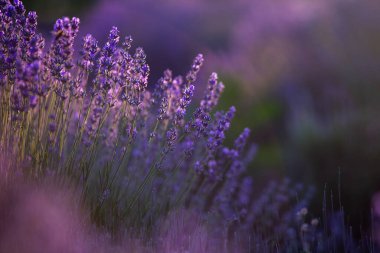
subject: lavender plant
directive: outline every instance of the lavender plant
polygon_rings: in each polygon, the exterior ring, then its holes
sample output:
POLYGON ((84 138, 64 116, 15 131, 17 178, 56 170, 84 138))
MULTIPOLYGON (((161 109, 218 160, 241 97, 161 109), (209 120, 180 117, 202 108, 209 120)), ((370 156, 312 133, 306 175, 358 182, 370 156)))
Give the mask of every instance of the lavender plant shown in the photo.
MULTIPOLYGON (((187 75, 174 77, 168 69, 152 90, 148 88, 149 68, 143 48, 138 48, 132 53, 131 46, 132 40, 130 36, 121 39, 117 28, 113 27, 104 46, 100 47, 91 35, 85 35, 79 59, 74 59, 74 41, 79 29, 79 19, 65 17, 57 20, 54 26, 52 44, 45 48, 45 40, 37 31, 37 16, 35 12, 26 13, 21 1, 1 1, 1 24, 1 144, 2 150, 9 150, 18 156, 18 163, 29 159, 32 169, 23 171, 28 177, 37 178, 50 174, 69 178, 82 189, 84 202, 91 207, 93 218, 97 224, 116 230, 122 224, 129 226, 138 226, 164 214, 173 208, 182 206, 196 207, 205 212, 218 206, 216 199, 227 189, 226 181, 233 182, 235 191, 239 189, 238 182, 243 180, 244 168, 248 161, 244 147, 249 134, 248 128, 237 139, 233 148, 223 147, 223 141, 235 112, 234 106, 226 112, 213 113, 223 88, 216 73, 211 74, 204 98, 193 113, 188 111, 194 92, 196 79, 203 62, 203 55, 196 56, 187 75)), ((231 196, 225 193, 223 202, 232 202, 231 196)))
MULTIPOLYGON (((297 211, 303 213, 312 194, 286 180, 281 183, 273 183, 259 196, 253 194, 252 179, 245 174, 245 168, 252 158, 256 147, 246 148, 250 130, 246 129, 237 137, 232 147, 225 146, 223 142, 235 113, 234 106, 226 111, 214 112, 224 87, 215 72, 210 75, 204 97, 193 111, 189 110, 194 93, 196 79, 204 60, 201 54, 197 55, 185 76, 175 76, 167 69, 153 87, 148 85, 149 69, 143 48, 131 49, 132 39, 129 35, 121 39, 118 28, 112 27, 106 43, 101 47, 93 36, 87 34, 82 40, 82 47, 78 58, 74 58, 74 42, 79 30, 79 19, 66 17, 56 20, 53 31, 53 40, 49 46, 45 46, 45 40, 37 30, 37 13, 26 11, 20 0, 0 0, 0 94, 0 146, 2 154, 11 154, 17 158, 6 169, 6 182, 19 172, 11 168, 24 168, 21 172, 23 176, 36 181, 51 176, 59 183, 68 181, 80 191, 84 206, 90 208, 92 221, 115 236, 122 231, 138 234, 149 233, 159 220, 173 210, 184 208, 194 210, 221 231, 223 237, 235 243, 244 242, 248 250, 273 251, 279 247, 308 251, 313 244, 319 245, 314 237, 298 235, 297 211)), ((317 232, 317 221, 312 220, 311 224, 317 232)), ((301 223, 301 231, 306 232, 306 223, 301 223)))

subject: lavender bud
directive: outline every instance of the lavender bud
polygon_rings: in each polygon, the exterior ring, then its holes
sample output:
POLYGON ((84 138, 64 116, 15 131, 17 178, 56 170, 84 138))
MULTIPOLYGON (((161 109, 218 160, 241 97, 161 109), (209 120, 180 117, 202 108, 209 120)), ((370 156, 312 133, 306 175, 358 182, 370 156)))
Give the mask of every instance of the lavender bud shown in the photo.
POLYGON ((246 128, 244 130, 235 141, 234 144, 234 149, 238 151, 238 152, 242 152, 242 151, 244 148, 250 133, 250 129, 246 128))
POLYGON ((130 36, 126 36, 124 40, 123 44, 122 44, 125 49, 128 50, 131 48, 131 45, 133 41, 132 37, 129 35, 130 36))

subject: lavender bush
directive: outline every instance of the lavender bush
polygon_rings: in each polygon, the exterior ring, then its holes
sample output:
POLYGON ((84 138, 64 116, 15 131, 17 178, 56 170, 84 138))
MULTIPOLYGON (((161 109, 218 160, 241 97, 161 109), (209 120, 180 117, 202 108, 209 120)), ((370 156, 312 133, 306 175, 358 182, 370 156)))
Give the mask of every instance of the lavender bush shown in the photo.
POLYGON ((175 76, 168 69, 152 90, 147 89, 149 72, 145 53, 141 47, 131 53, 131 36, 125 37, 120 44, 119 30, 113 26, 105 46, 99 47, 96 39, 87 34, 83 39, 83 46, 77 61, 74 60, 74 42, 79 26, 79 19, 63 17, 55 22, 51 46, 45 48, 45 39, 36 31, 37 15, 33 12, 26 13, 21 1, 1 1, 1 98, 2 102, 1 113, 1 148, 18 156, 17 163, 29 160, 32 168, 22 172, 29 177, 37 178, 52 174, 61 177, 67 177, 82 189, 84 202, 91 207, 93 218, 96 223, 115 231, 123 224, 132 227, 150 224, 154 219, 178 206, 196 207, 205 212, 221 207, 222 202, 230 208, 224 212, 226 216, 239 216, 244 204, 234 200, 231 195, 250 190, 239 187, 239 182, 247 180, 243 174, 251 153, 245 151, 244 147, 249 134, 248 128, 237 138, 233 148, 223 147, 223 141, 235 112, 234 106, 226 112, 212 112, 224 87, 218 80, 216 73, 211 74, 204 98, 193 113, 187 113, 194 91, 194 84, 203 61, 203 56, 199 55, 195 58, 190 70, 185 77, 175 76))
MULTIPOLYGON (((21 1, 0 0, 0 7, 0 101, 0 144, 1 152, 17 158, 1 166, 5 184, 11 184, 18 175, 37 182, 50 177, 58 185, 68 184, 80 192, 81 205, 89 209, 92 222, 107 231, 117 240, 124 232, 147 240, 164 217, 176 210, 194 210, 204 223, 212 227, 211 233, 220 239, 215 241, 226 251, 270 252, 275 251, 296 252, 302 250, 306 252, 328 250, 330 246, 324 243, 329 233, 318 227, 319 219, 307 219, 307 206, 312 194, 308 188, 293 184, 288 180, 271 184, 258 195, 253 193, 252 179, 245 174, 245 169, 253 157, 255 146, 246 148, 250 130, 244 129, 231 148, 222 144, 236 110, 233 106, 227 111, 214 111, 224 87, 215 72, 210 75, 204 97, 198 105, 191 105, 196 80, 204 60, 201 54, 196 56, 186 76, 175 76, 168 69, 152 88, 148 85, 149 69, 143 48, 131 49, 132 38, 128 35, 122 39, 117 28, 112 27, 105 45, 99 46, 95 38, 87 34, 82 41, 82 48, 78 57, 74 57, 74 43, 79 27, 79 19, 65 17, 56 21, 50 46, 45 46, 45 39, 37 31, 37 16, 35 12, 26 12, 21 1)), ((187 245, 187 251, 199 252, 194 245, 187 245)), ((337 240, 332 244, 337 245, 343 240, 337 240)))

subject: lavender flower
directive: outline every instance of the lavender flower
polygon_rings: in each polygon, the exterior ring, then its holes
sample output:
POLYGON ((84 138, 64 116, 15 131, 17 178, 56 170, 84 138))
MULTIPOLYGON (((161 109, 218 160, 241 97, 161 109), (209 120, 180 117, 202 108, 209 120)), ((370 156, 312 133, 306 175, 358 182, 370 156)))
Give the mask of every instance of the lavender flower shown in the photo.
POLYGON ((194 60, 190 70, 186 76, 186 82, 185 86, 182 91, 182 97, 179 102, 179 104, 176 111, 175 119, 175 123, 176 125, 180 125, 183 123, 181 123, 184 118, 186 111, 187 108, 190 103, 193 96, 195 87, 193 84, 195 82, 197 74, 198 74, 199 70, 203 63, 203 55, 199 54, 194 60))
POLYGON ((66 92, 70 87, 68 86, 72 85, 71 74, 71 70, 73 66, 72 58, 74 50, 74 38, 75 38, 79 28, 79 18, 72 18, 71 20, 67 17, 65 17, 57 20, 54 26, 54 30, 55 38, 50 50, 50 52, 48 60, 48 64, 52 73, 52 82, 56 82, 53 88, 59 97, 65 99, 67 96, 66 92))
POLYGON ((114 65, 115 59, 116 48, 119 41, 119 32, 116 27, 112 27, 112 28, 109 34, 108 40, 100 52, 100 56, 98 62, 97 77, 94 81, 94 87, 95 85, 94 93, 98 92, 106 94, 111 89, 112 83, 112 74, 111 69, 114 65))
POLYGON ((87 72, 91 71, 95 64, 95 57, 99 50, 96 39, 90 34, 87 34, 83 39, 83 48, 80 53, 82 57, 78 65, 81 67, 87 72))
POLYGON ((235 107, 231 107, 227 113, 223 114, 219 113, 217 116, 217 120, 209 133, 208 143, 207 145, 209 149, 209 152, 214 152, 222 143, 225 137, 225 132, 230 126, 231 121, 234 115, 236 110, 235 107))

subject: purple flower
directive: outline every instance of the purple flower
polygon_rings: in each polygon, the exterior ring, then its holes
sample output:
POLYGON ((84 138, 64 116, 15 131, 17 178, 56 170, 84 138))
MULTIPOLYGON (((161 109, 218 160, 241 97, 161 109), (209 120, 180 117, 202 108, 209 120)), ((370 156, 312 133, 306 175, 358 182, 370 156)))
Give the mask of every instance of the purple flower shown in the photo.
POLYGON ((83 38, 83 47, 80 53, 82 57, 80 61, 79 62, 79 66, 81 66, 84 70, 88 72, 91 71, 95 63, 95 59, 97 52, 98 54, 99 49, 97 44, 99 43, 97 41, 92 35, 88 34, 83 38))
POLYGON ((173 145, 174 147, 175 142, 177 139, 177 132, 175 128, 170 128, 166 133, 166 149, 163 151, 166 153, 173 150, 173 145))
POLYGON ((245 128, 244 130, 235 141, 234 144, 234 148, 238 153, 242 152, 246 144, 247 140, 248 139, 250 134, 250 130, 249 128, 245 128))
POLYGON ((79 25, 79 18, 72 18, 71 21, 68 17, 64 17, 57 20, 54 26, 54 30, 55 38, 50 50, 49 63, 48 63, 54 78, 52 81, 54 82, 54 80, 57 82, 55 87, 53 87, 58 96, 59 96, 63 99, 67 97, 66 93, 72 84, 71 79, 71 70, 73 66, 72 60, 74 49, 74 39, 78 31, 79 25))
POLYGON ((116 27, 112 27, 109 33, 108 39, 106 43, 103 47, 100 53, 100 58, 99 56, 98 63, 97 76, 94 80, 95 88, 94 92, 100 92, 106 94, 111 89, 113 76, 112 75, 111 69, 114 65, 116 61, 115 56, 117 49, 117 45, 119 41, 119 31, 116 27))
POLYGON ((225 132, 230 126, 231 121, 234 115, 236 110, 235 107, 231 107, 225 114, 218 114, 217 120, 214 125, 210 131, 208 135, 208 142, 207 146, 208 146, 210 152, 215 152, 215 151, 222 143, 225 137, 225 132))
POLYGON ((204 55, 200 54, 195 57, 195 58, 191 67, 191 69, 186 76, 186 82, 185 86, 182 91, 182 97, 179 101, 179 104, 176 110, 175 119, 175 124, 177 125, 181 125, 183 124, 183 120, 186 113, 187 108, 191 102, 191 100, 193 96, 195 87, 194 87, 193 83, 195 82, 196 78, 197 75, 203 63, 203 56, 204 55))

